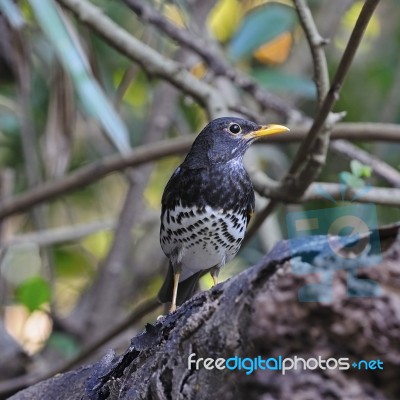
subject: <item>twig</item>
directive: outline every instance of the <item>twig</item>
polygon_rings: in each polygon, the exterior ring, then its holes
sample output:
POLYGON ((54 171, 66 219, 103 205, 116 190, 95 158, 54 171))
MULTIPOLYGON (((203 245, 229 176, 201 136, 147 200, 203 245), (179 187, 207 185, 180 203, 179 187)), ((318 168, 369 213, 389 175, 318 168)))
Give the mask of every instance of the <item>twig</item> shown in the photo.
MULTIPOLYGON (((350 123, 346 122, 335 125, 331 134, 331 140, 346 139, 350 141, 360 141, 365 140, 369 142, 382 140, 383 141, 400 143, 400 125, 379 123, 350 123)), ((295 128, 291 130, 297 133, 304 132, 301 127, 298 130, 295 128)), ((283 135, 279 138, 287 137, 287 135, 283 135)))
POLYGON ((116 91, 115 96, 114 103, 115 107, 119 108, 125 94, 134 79, 137 75, 138 69, 137 65, 133 64, 134 65, 129 66, 127 70, 125 71, 123 75, 120 83, 116 91))
POLYGON ((294 0, 294 2, 299 19, 308 41, 313 61, 314 75, 314 79, 317 89, 317 93, 319 105, 321 105, 329 89, 329 76, 327 62, 323 46, 327 44, 327 40, 322 37, 319 33, 310 10, 307 4, 306 0, 294 0))
POLYGON ((61 4, 70 10, 80 21, 88 26, 105 40, 112 46, 138 64, 150 75, 164 79, 195 99, 206 108, 211 119, 223 115, 227 114, 226 102, 213 87, 202 81, 196 78, 180 64, 167 58, 135 38, 105 15, 101 11, 100 9, 86 0, 56 0, 61 4))
POLYGON ((392 188, 384 188, 369 186, 359 189, 348 187, 344 187, 344 185, 333 183, 322 183, 316 182, 311 185, 299 200, 304 203, 305 202, 313 200, 323 200, 327 198, 324 195, 320 193, 322 191, 338 201, 348 201, 356 203, 371 203, 379 205, 398 207, 400 206, 400 190, 392 188))
POLYGON ((338 140, 331 143, 331 148, 335 151, 342 155, 351 160, 355 159, 359 161, 363 164, 371 167, 373 173, 386 181, 395 187, 400 188, 400 172, 394 168, 384 161, 372 155, 358 147, 347 141, 343 140, 338 140))
POLYGON ((1 248, 4 248, 29 243, 33 243, 39 246, 47 246, 74 241, 77 241, 85 237, 101 230, 112 229, 115 225, 115 221, 97 221, 86 224, 82 224, 71 226, 45 230, 16 236, 7 239, 1 244, 1 248))

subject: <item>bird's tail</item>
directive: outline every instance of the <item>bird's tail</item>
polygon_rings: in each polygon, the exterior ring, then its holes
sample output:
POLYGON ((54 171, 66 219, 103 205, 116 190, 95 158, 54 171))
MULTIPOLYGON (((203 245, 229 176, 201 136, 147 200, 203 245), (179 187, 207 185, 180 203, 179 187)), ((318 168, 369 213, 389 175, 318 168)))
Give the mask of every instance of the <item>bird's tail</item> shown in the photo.
MULTIPOLYGON (((179 282, 177 296, 177 304, 178 306, 182 304, 191 297, 192 297, 196 290, 198 286, 198 282, 200 278, 204 273, 204 271, 200 271, 181 282, 179 282)), ((158 294, 158 298, 161 303, 166 303, 172 301, 173 288, 174 280, 174 271, 171 263, 170 262, 167 274, 163 284, 158 294)))

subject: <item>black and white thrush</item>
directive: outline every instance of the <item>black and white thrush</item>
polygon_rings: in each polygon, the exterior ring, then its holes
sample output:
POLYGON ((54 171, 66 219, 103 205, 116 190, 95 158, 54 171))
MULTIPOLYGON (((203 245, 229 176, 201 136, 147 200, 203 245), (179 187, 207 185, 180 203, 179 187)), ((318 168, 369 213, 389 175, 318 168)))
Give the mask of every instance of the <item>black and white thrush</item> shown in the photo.
POLYGON ((184 161, 175 171, 166 186, 162 198, 160 240, 162 249, 169 259, 169 269, 164 283, 158 295, 160 302, 172 302, 170 312, 174 310, 192 295, 201 276, 209 271, 216 285, 220 268, 232 259, 239 250, 249 221, 254 209, 255 198, 252 184, 243 164, 243 158, 246 151, 253 142, 260 137, 290 131, 286 127, 279 125, 271 125, 261 126, 253 122, 233 117, 225 117, 212 120, 198 135, 184 161))

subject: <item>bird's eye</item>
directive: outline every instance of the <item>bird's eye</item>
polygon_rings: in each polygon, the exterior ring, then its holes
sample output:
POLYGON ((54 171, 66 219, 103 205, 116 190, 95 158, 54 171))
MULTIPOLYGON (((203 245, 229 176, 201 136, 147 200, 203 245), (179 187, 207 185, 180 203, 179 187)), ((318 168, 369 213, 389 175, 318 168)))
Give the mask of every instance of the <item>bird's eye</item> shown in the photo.
POLYGON ((240 133, 242 129, 241 128, 238 124, 234 123, 232 123, 229 127, 230 134, 231 133, 236 135, 240 133))

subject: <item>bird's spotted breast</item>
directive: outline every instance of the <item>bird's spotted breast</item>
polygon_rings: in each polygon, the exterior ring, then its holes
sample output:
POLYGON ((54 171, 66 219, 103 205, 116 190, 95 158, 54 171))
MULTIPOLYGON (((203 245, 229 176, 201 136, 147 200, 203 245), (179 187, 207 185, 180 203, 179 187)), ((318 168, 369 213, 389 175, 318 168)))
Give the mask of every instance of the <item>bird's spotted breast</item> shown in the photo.
POLYGON ((239 213, 230 210, 214 209, 210 206, 206 206, 200 209, 193 207, 186 207, 179 204, 174 208, 165 210, 162 218, 160 240, 163 251, 170 258, 174 258, 182 264, 182 270, 181 281, 201 270, 205 270, 216 266, 221 267, 235 256, 239 249, 244 236, 247 223, 247 216, 245 212, 239 213))

